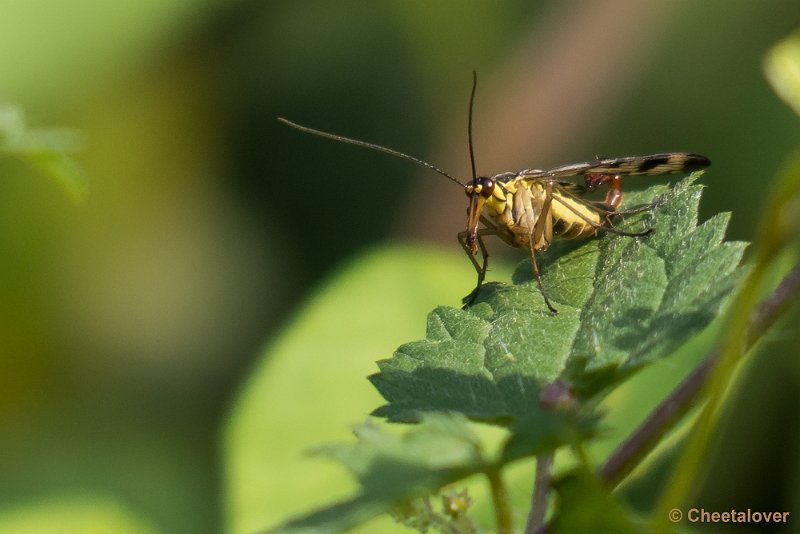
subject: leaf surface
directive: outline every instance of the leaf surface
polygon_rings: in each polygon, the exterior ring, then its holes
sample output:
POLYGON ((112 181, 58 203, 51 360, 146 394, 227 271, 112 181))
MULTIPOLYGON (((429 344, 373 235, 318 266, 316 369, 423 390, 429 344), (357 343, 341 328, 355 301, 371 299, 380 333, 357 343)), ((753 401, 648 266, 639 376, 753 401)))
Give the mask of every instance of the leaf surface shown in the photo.
POLYGON ((620 222, 617 227, 634 232, 652 228, 654 233, 641 239, 608 234, 577 244, 555 247, 540 256, 544 285, 559 314, 555 316, 548 313, 526 261, 517 268, 513 285, 487 284, 480 293, 477 304, 466 310, 439 306, 429 315, 426 339, 401 345, 390 359, 379 362, 380 372, 369 378, 388 403, 373 413, 397 421, 414 421, 420 411, 443 410, 461 413, 470 419, 508 425, 536 411, 540 389, 559 378, 582 400, 608 391, 633 371, 670 353, 703 328, 716 316, 742 274, 738 266, 745 244, 723 242, 728 216, 722 213, 697 226, 697 211, 701 190, 693 175, 671 187, 657 186, 628 196, 627 206, 656 205, 653 209, 620 222))

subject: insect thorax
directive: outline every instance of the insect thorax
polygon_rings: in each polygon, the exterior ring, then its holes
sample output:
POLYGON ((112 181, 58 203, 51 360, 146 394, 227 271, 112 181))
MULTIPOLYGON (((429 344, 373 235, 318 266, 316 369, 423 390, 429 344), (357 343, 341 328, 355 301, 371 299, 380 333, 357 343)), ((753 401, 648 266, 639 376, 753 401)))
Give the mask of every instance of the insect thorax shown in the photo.
MULTIPOLYGON (((528 245, 528 236, 533 233, 536 224, 543 211, 547 210, 546 216, 552 220, 552 234, 563 239, 572 239, 588 237, 595 235, 598 227, 606 225, 605 211, 588 201, 574 197, 564 190, 558 182, 540 178, 523 178, 516 174, 508 173, 494 176, 495 184, 492 194, 485 202, 486 213, 495 223, 507 242, 513 235, 514 246, 528 245), (548 188, 552 197, 549 208, 545 208, 548 188)), ((547 244, 538 242, 537 248, 545 249, 547 244)))

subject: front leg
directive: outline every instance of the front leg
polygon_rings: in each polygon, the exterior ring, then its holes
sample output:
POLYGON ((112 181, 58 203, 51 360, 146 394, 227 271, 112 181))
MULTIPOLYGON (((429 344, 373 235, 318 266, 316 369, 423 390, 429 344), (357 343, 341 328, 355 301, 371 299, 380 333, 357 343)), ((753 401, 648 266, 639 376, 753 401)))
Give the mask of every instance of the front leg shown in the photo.
POLYGON ((478 231, 477 240, 482 258, 480 263, 471 252, 467 242, 468 232, 464 231, 458 234, 458 238, 459 242, 472 263, 477 273, 477 283, 473 291, 462 299, 463 309, 472 305, 477 297, 480 288, 483 283, 488 267, 488 259, 489 255, 484 243, 482 237, 486 235, 495 235, 497 231, 493 228, 483 228, 478 231))

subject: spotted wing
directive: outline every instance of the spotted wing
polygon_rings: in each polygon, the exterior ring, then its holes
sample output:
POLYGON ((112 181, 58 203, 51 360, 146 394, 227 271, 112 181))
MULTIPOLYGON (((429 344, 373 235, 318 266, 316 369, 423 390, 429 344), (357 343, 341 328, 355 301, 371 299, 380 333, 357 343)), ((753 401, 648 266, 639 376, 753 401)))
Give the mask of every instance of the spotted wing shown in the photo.
POLYGON ((587 162, 564 165, 547 170, 540 170, 536 169, 521 171, 517 176, 530 179, 543 178, 559 178, 590 174, 625 175, 654 175, 686 173, 705 168, 711 164, 710 160, 706 157, 701 155, 688 153, 662 153, 642 156, 633 156, 617 158, 602 158, 587 162))

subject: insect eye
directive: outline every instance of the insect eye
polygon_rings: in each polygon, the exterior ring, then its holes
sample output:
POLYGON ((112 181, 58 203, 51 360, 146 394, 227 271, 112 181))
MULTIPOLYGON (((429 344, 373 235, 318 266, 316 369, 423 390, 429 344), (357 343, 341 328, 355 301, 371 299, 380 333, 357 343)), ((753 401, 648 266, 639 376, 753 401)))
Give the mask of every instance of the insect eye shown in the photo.
POLYGON ((475 195, 480 195, 486 198, 491 197, 496 183, 491 179, 487 177, 478 177, 474 183, 465 185, 465 192, 468 197, 475 195))
POLYGON ((495 186, 495 182, 489 178, 479 178, 481 186, 479 192, 483 197, 487 198, 491 197, 495 186))

